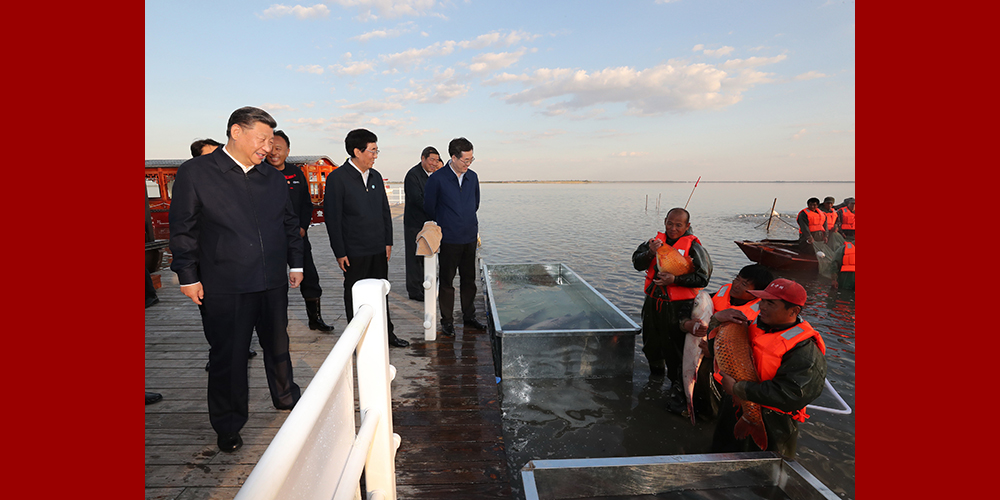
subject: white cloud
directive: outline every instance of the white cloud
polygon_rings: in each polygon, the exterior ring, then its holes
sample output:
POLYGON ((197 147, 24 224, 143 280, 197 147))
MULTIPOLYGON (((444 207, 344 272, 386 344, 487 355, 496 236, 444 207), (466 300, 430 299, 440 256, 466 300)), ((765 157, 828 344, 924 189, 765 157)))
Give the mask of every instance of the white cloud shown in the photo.
POLYGON ((546 108, 544 114, 553 116, 603 103, 624 103, 629 114, 654 115, 664 113, 726 108, 742 100, 742 93, 753 85, 770 82, 769 74, 752 69, 783 60, 785 55, 772 58, 754 58, 728 61, 720 66, 702 63, 692 64, 663 64, 642 70, 626 67, 614 67, 592 72, 562 68, 544 68, 527 75, 510 75, 505 73, 484 83, 495 84, 520 80, 527 88, 521 92, 500 96, 505 102, 546 108), (731 67, 735 72, 725 71, 731 67))
POLYGON ((733 52, 734 48, 729 46, 724 46, 718 49, 707 49, 703 50, 703 54, 713 57, 721 57, 729 54, 733 52))
POLYGON ((469 66, 469 70, 473 73, 481 74, 508 67, 516 63, 528 50, 523 48, 516 52, 484 53, 473 57, 472 62, 469 66))
POLYGON ((507 33, 496 31, 479 36, 474 39, 459 42, 459 46, 464 49, 480 49, 493 46, 496 47, 505 47, 524 42, 530 42, 542 35, 536 35, 522 31, 517 30, 507 33))
MULTIPOLYGON (((521 31, 504 32, 496 31, 476 37, 471 40, 438 42, 423 48, 411 48, 404 51, 386 55, 379 56, 392 69, 402 68, 407 69, 422 63, 429 58, 449 55, 457 49, 481 49, 489 47, 506 47, 516 43, 534 40, 540 36, 521 31)), ((499 69, 507 65, 500 65, 499 55, 492 65, 489 55, 482 55, 479 61, 474 60, 473 64, 480 64, 478 71, 490 71, 486 68, 499 69)), ((522 49, 521 53, 505 53, 523 55, 523 51, 528 49, 522 49)), ((386 74, 393 73, 389 69, 386 74)))
POLYGON ((389 66, 393 68, 400 67, 410 67, 418 64, 431 57, 447 55, 453 52, 457 43, 453 41, 446 41, 444 42, 437 42, 431 45, 421 49, 411 48, 404 51, 387 55, 381 55, 380 58, 389 66))
POLYGON ((278 4, 272 4, 269 8, 264 10, 258 17, 265 19, 277 18, 292 15, 299 19, 305 19, 327 17, 330 12, 329 8, 323 4, 316 4, 311 7, 306 7, 299 5, 289 6, 278 4))
POLYGON ((499 136, 508 138, 500 141, 501 144, 516 144, 521 145, 536 144, 567 133, 566 130, 552 129, 544 131, 512 131, 496 130, 495 134, 499 136))
POLYGON ((342 109, 355 110, 363 112, 379 112, 397 109, 401 109, 402 105, 397 102, 393 102, 370 100, 341 106, 342 109))
POLYGON ((288 105, 272 103, 266 103, 261 105, 261 108, 265 110, 270 112, 289 111, 296 111, 296 109, 288 105))
POLYGON ((367 21, 377 19, 381 16, 388 18, 393 18, 405 16, 414 16, 435 15, 431 10, 440 3, 435 0, 333 0, 329 3, 337 4, 344 8, 356 8, 359 13, 358 20, 367 21), (379 13, 377 15, 373 14, 373 10, 379 13))
POLYGON ((823 78, 830 76, 816 71, 810 71, 796 76, 795 75, 794 80, 799 81, 812 80, 810 79, 823 78))
POLYGON ((616 157, 640 157, 648 155, 648 152, 627 151, 623 151, 618 153, 612 153, 611 156, 616 157))
POLYGON ((374 71, 374 64, 367 61, 361 61, 357 62, 348 62, 347 65, 337 64, 329 66, 330 70, 340 75, 357 76, 369 72, 374 71))
POLYGON ((374 38, 395 38, 412 31, 415 29, 413 22, 410 21, 402 24, 395 28, 374 30, 352 38, 359 41, 364 42, 374 38))
POLYGON ((527 74, 516 75, 504 72, 489 79, 482 82, 482 85, 488 86, 493 85, 497 85, 514 81, 527 81, 532 78, 527 74))
POLYGON ((807 129, 803 128, 797 133, 792 136, 792 140, 797 140, 807 134, 807 129))
MULTIPOLYGON (((315 74, 323 74, 324 70, 322 66, 318 65, 310 65, 306 66, 300 66, 294 71, 315 74)), ((286 67, 291 68, 291 65, 286 67)))

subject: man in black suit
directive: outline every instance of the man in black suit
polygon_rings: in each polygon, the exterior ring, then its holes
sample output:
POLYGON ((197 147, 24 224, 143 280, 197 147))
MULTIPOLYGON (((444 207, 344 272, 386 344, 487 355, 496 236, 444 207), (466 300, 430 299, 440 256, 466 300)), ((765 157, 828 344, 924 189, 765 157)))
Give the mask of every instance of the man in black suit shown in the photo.
MULTIPOLYGON (((392 241, 392 228, 391 215, 382 176, 373 166, 378 154, 377 136, 367 129, 356 129, 349 132, 345 139, 345 147, 350 156, 342 166, 332 171, 327 177, 324 201, 324 215, 331 246, 339 266, 344 274, 344 296, 347 320, 353 320, 353 306, 352 287, 356 282, 367 278, 388 279, 388 261, 391 257, 392 241)), ((388 345, 399 347, 408 346, 408 342, 395 336, 394 327, 387 310, 388 345)))
POLYGON ((200 306, 205 335, 210 345, 210 368, 208 378, 208 406, 211 425, 218 435, 217 443, 222 451, 233 452, 243 446, 239 432, 248 420, 248 387, 246 366, 251 335, 256 329, 263 355, 266 375, 273 404, 277 409, 291 409, 300 398, 300 388, 293 380, 287 325, 288 287, 296 288, 302 280, 303 250, 297 219, 290 203, 284 178, 272 166, 259 167, 271 148, 276 121, 265 111, 251 106, 233 111, 227 126, 227 144, 210 153, 186 161, 177 170, 169 215, 170 229, 171 269, 177 274, 182 292, 200 306), (286 274, 286 263, 292 270, 286 274))
POLYGON ((405 202, 403 219, 405 244, 406 289, 410 299, 424 301, 423 283, 424 279, 424 258, 416 256, 416 238, 426 221, 431 220, 424 211, 424 189, 429 175, 439 169, 443 165, 439 154, 435 147, 429 146, 422 151, 420 163, 412 167, 405 176, 404 183, 405 202))

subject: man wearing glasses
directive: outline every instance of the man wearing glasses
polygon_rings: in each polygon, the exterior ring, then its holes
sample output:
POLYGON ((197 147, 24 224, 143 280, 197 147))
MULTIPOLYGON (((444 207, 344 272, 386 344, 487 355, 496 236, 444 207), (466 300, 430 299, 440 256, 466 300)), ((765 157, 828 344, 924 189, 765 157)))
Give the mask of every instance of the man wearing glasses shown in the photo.
MULTIPOLYGON (((349 132, 345 139, 345 147, 350 156, 346 162, 328 175, 324 200, 325 221, 331 246, 340 268, 344 274, 346 316, 348 321, 353 320, 353 306, 352 287, 356 282, 367 278, 388 279, 388 260, 391 256, 392 244, 392 230, 391 215, 382 175, 372 167, 378 155, 377 136, 367 129, 356 129, 349 132)), ((387 309, 388 342, 390 346, 405 347, 409 342, 394 336, 394 327, 387 309)))
POLYGON ((478 238, 478 220, 476 214, 479 207, 480 195, 478 175, 469 168, 474 160, 472 143, 463 137, 451 140, 448 149, 450 160, 446 165, 429 176, 424 193, 424 212, 441 227, 439 295, 442 335, 451 337, 455 336, 454 323, 454 302, 455 292, 453 281, 457 271, 460 277, 461 308, 464 326, 478 330, 485 330, 486 326, 475 318, 475 256, 478 238))

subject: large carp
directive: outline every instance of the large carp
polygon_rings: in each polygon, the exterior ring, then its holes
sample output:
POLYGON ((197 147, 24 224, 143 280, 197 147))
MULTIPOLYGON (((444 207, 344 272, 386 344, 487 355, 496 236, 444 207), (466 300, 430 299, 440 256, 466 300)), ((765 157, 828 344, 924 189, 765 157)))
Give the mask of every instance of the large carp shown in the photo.
POLYGON ((668 244, 666 242, 656 250, 656 260, 657 270, 662 272, 665 271, 677 276, 691 273, 694 269, 693 261, 689 256, 683 254, 668 244))
MULTIPOLYGON (((699 346, 702 337, 697 336, 686 332, 682 362, 682 381, 687 403, 687 410, 692 424, 696 424, 693 402, 693 395, 698 373, 703 356, 703 352, 699 346)), ((709 294, 701 289, 695 297, 691 318, 707 327, 714 312, 713 301, 709 294)))
MULTIPOLYGON (((725 322, 716 330, 715 345, 715 359, 716 369, 728 375, 738 381, 759 381, 752 355, 752 347, 749 337, 747 325, 725 322)), ((762 417, 761 409, 758 404, 748 401, 739 401, 734 398, 734 404, 739 404, 742 408, 742 415, 739 421, 734 426, 734 437, 742 439, 750 435, 757 446, 763 450, 767 450, 767 436, 762 417)))

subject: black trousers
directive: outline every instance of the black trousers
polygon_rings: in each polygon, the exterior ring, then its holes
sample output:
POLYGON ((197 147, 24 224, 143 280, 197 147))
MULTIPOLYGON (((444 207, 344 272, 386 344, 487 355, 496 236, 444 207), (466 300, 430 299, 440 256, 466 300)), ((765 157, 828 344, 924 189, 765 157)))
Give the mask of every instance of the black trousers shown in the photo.
MULTIPOLYGON (((375 255, 359 257, 355 256, 347 256, 350 263, 344 275, 344 299, 346 310, 346 316, 349 323, 353 318, 353 304, 352 289, 354 284, 363 279, 373 278, 378 279, 388 279, 388 262, 385 253, 375 255)), ((394 334, 394 327, 389 314, 386 298, 387 329, 390 339, 394 334)))
POLYGON ((422 296, 424 295, 423 283, 424 279, 424 256, 416 256, 416 237, 419 233, 422 227, 410 227, 404 225, 405 255, 406 283, 406 290, 410 298, 422 296))
POLYGON ((305 300, 320 298, 322 294, 322 289, 319 283, 319 275, 312 256, 311 247, 307 232, 303 238, 304 250, 303 280, 299 287, 302 296, 305 300))
POLYGON ((213 428, 219 434, 239 432, 248 420, 248 385, 247 362, 252 333, 255 329, 263 352, 265 372, 273 404, 277 407, 291 407, 302 395, 299 386, 294 383, 289 348, 287 309, 288 286, 264 291, 241 294, 205 294, 200 307, 205 335, 210 345, 210 367, 208 375, 208 404, 210 420, 213 428))
POLYGON ((475 319, 475 297, 476 291, 475 272, 476 241, 465 244, 455 244, 441 243, 439 258, 440 265, 439 286, 439 297, 442 325, 454 325, 454 308, 455 290, 453 283, 456 272, 460 275, 461 312, 462 310, 463 320, 475 319))
POLYGON ((685 336, 686 334, 680 327, 680 322, 690 318, 694 300, 669 301, 653 298, 646 295, 642 309, 642 328, 643 352, 649 363, 650 367, 666 365, 667 376, 674 384, 680 384, 685 336))

